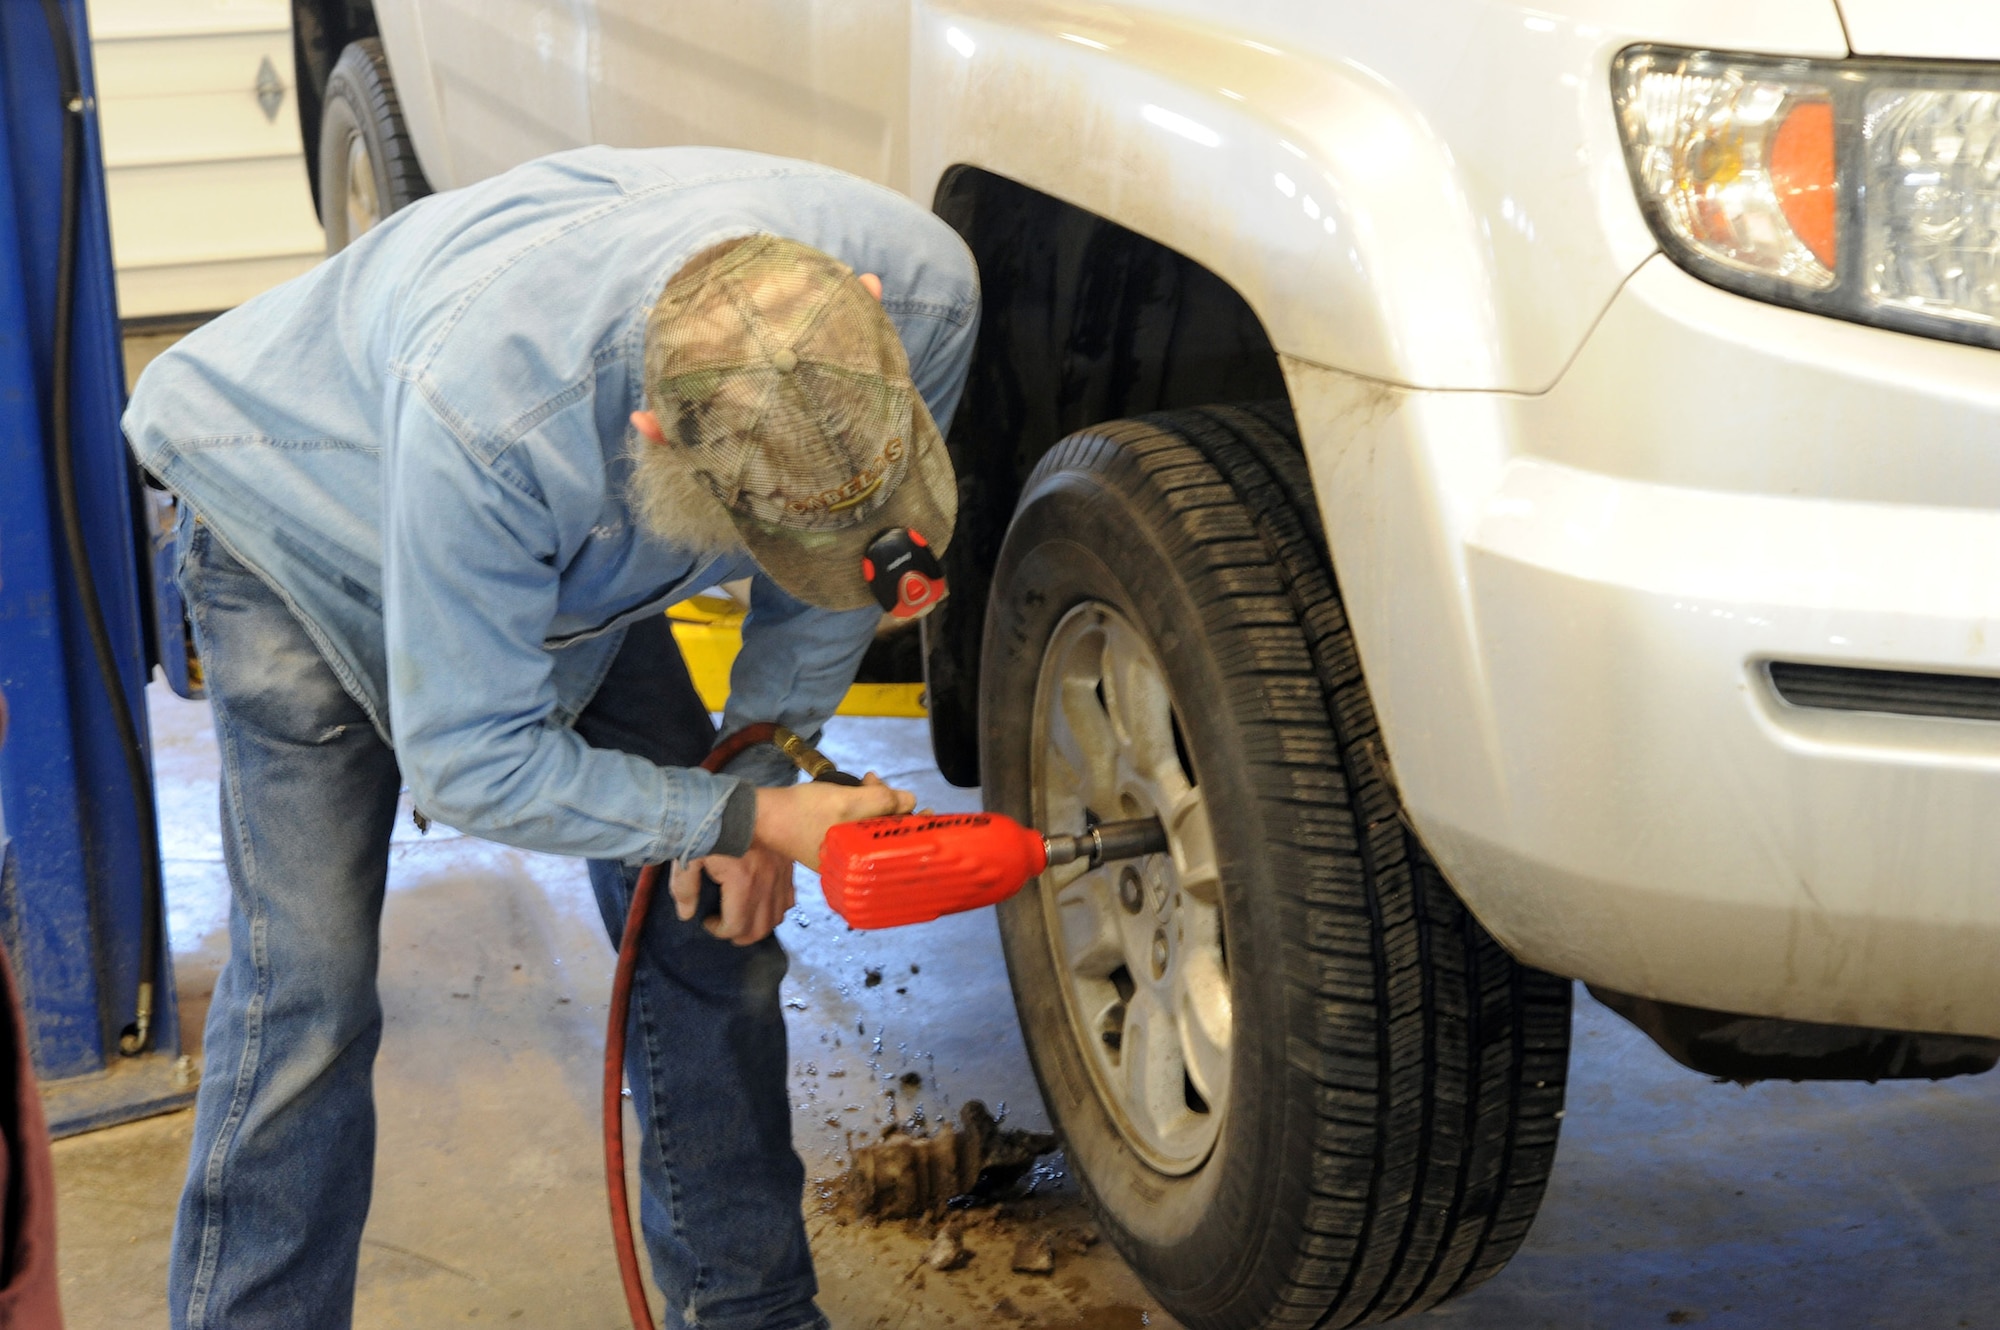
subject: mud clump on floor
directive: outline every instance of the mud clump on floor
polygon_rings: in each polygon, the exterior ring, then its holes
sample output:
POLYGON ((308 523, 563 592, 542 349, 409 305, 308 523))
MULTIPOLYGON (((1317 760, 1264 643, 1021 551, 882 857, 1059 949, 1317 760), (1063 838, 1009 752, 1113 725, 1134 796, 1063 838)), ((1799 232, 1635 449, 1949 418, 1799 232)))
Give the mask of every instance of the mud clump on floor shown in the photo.
POLYGON ((956 1126, 946 1125, 926 1137, 896 1131, 881 1140, 852 1150, 850 1164, 840 1187, 840 1215, 844 1222, 913 1218, 943 1211, 948 1207, 967 1208, 995 1198, 1032 1169, 1036 1161, 1058 1147, 1054 1134, 1002 1129, 982 1101, 972 1100, 963 1105, 956 1126))
POLYGON ((935 1234, 921 1256, 923 1264, 939 1272, 952 1272, 969 1264, 982 1248, 1012 1254, 1007 1268, 1014 1274, 1053 1276, 1059 1257, 1081 1256, 1100 1240, 1094 1225, 1050 1227, 1051 1213, 1023 1213, 1010 1206, 997 1206, 974 1212, 951 1212, 938 1222, 935 1234))
POLYGON ((889 1126, 885 1136, 851 1144, 848 1170, 817 1183, 822 1215, 851 1234, 831 1241, 880 1268, 902 1268, 900 1287, 911 1301, 908 1325, 975 1325, 996 1330, 1144 1330, 1155 1314, 1132 1306, 1129 1275, 1117 1292, 1118 1263, 1099 1249, 1101 1236, 1072 1182, 1053 1134, 1003 1130, 982 1104, 974 1100, 961 1110, 956 1122, 919 1135, 920 1128, 889 1126))
POLYGON ((972 1254, 963 1243, 963 1224, 947 1220, 921 1258, 931 1268, 944 1273, 964 1266, 971 1258, 972 1254))
POLYGON ((1053 1274, 1055 1267, 1055 1254, 1048 1236, 1040 1233, 1028 1233, 1016 1243, 1010 1268, 1017 1273, 1044 1275, 1053 1274))

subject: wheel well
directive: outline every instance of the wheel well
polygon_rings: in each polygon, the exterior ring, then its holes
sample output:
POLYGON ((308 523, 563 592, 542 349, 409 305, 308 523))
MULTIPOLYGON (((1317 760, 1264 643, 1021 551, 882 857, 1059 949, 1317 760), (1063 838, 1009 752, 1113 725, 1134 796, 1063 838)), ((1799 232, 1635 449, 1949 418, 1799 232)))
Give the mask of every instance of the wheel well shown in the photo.
POLYGON ((1100 421, 1210 403, 1280 399, 1287 395, 1277 356, 1257 315, 1229 284, 1192 259, 1100 216, 990 172, 963 165, 945 173, 933 209, 963 237, 978 263, 983 290, 981 323, 968 382, 947 439, 960 483, 960 513, 945 565, 953 594, 924 624, 926 681, 934 750, 945 777, 960 786, 978 783, 978 668, 988 589, 998 553, 1023 482, 1044 453, 1065 435, 1100 421))
POLYGON ((318 155, 322 105, 327 82, 344 48, 353 40, 380 35, 370 0, 292 0, 294 62, 300 126, 308 179, 316 212, 320 209, 318 155))

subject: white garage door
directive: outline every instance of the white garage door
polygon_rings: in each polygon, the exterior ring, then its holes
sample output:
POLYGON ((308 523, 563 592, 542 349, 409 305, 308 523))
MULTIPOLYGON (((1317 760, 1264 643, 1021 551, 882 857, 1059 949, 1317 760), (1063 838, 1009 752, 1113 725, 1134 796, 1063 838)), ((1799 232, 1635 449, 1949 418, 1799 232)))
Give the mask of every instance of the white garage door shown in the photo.
POLYGON ((282 0, 89 0, 120 314, 127 320, 206 313, 225 309, 312 266, 322 255, 323 239, 312 208, 298 129, 288 5, 282 0))

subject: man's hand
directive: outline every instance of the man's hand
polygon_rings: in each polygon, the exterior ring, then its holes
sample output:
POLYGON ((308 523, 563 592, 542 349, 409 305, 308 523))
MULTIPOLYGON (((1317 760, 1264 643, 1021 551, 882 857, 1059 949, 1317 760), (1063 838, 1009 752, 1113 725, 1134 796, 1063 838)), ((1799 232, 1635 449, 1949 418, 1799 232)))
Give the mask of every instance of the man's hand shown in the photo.
POLYGON ((754 845, 742 857, 712 855, 675 867, 670 886, 679 919, 692 920, 699 905, 701 875, 705 870, 721 887, 721 914, 702 923, 710 934, 745 947, 769 935, 794 903, 793 861, 776 852, 754 845))
POLYGON ((760 788, 757 792, 757 812, 753 843, 818 871, 820 847, 830 826, 873 817, 910 813, 915 808, 914 794, 890 787, 871 772, 859 787, 816 782, 780 788, 760 788))
POLYGON ((828 828, 839 823, 913 811, 914 794, 891 788, 871 772, 858 787, 816 783, 757 790, 757 816, 752 847, 742 856, 710 855, 675 868, 669 885, 679 919, 692 920, 699 907, 701 875, 705 870, 721 887, 722 914, 703 923, 711 935, 747 946, 769 935, 794 903, 793 861, 818 869, 820 845, 828 828))

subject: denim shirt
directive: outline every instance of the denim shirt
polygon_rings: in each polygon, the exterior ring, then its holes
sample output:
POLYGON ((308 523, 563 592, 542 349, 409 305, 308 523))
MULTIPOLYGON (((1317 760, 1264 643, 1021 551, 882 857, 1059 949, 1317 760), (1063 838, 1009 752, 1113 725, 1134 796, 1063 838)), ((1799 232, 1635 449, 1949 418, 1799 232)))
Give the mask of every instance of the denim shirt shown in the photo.
POLYGON ((943 430, 961 394, 975 332, 979 289, 971 256, 946 224, 896 193, 828 168, 763 155, 706 148, 623 150, 591 147, 548 157, 402 210, 323 264, 193 332, 147 367, 123 422, 138 461, 192 507, 224 545, 282 595, 396 755, 420 810, 470 833, 535 850, 641 863, 707 853, 739 778, 788 784, 790 767, 770 748, 753 750, 723 775, 658 767, 627 754, 590 748, 570 727, 608 670, 628 624, 727 579, 755 576, 723 728, 769 719, 811 735, 837 707, 880 618, 874 609, 830 613, 793 600, 742 555, 704 556, 644 531, 625 499, 631 412, 642 407, 644 321, 666 282, 691 256, 727 238, 769 232, 807 243, 884 282, 884 307, 904 341, 916 385, 943 430))

